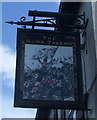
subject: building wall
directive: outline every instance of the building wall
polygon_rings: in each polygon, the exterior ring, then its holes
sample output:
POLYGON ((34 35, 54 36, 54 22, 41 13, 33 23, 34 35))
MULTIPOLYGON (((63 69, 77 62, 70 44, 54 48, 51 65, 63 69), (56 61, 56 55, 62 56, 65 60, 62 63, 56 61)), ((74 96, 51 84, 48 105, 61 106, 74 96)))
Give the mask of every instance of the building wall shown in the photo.
POLYGON ((86 30, 86 35, 81 39, 84 40, 85 40, 85 50, 82 51, 82 61, 83 75, 84 91, 84 92, 88 93, 88 99, 87 101, 88 105, 88 109, 92 109, 90 111, 86 112, 86 117, 91 118, 96 118, 97 120, 97 115, 96 117, 97 111, 97 101, 96 103, 97 98, 96 100, 97 96, 96 94, 97 86, 95 77, 96 75, 96 53, 95 49, 96 51, 95 45, 96 47, 95 40, 95 33, 93 19, 93 12, 92 3, 89 2, 85 3, 86 2, 82 3, 80 9, 79 14, 82 14, 80 13, 85 12, 85 17, 89 19, 89 20, 86 30))
POLYGON ((93 20, 94 26, 95 38, 95 42, 96 54, 96 60, 97 58, 97 24, 96 19, 97 21, 96 17, 97 19, 97 0, 96 2, 92 2, 92 8, 93 20))
MULTIPOLYGON (((82 59, 82 65, 83 79, 84 89, 84 93, 88 93, 87 104, 89 111, 85 111, 85 117, 90 119, 91 120, 93 117, 96 120, 97 120, 97 91, 96 93, 97 89, 97 80, 96 76, 97 72, 97 24, 96 20, 97 16, 97 1, 95 5, 95 3, 86 2, 88 3, 84 2, 83 2, 80 7, 79 14, 83 14, 81 13, 85 12, 85 16, 86 20, 88 17, 89 21, 88 24, 86 28, 86 33, 84 37, 81 36, 81 44, 82 43, 83 43, 82 41, 85 41, 85 49, 81 51, 82 59)), ((79 114, 77 117, 81 118, 82 114, 80 114, 82 112, 78 111, 77 111, 79 114)), ((51 112, 53 113, 52 115, 55 113, 51 112)), ((76 119, 78 120, 78 118, 76 119)))
MULTIPOLYGON (((96 92, 97 90, 97 20, 96 22, 97 18, 97 0, 95 3, 94 1, 92 5, 93 5, 92 9, 93 7, 93 22, 94 20, 93 24, 94 22, 94 26, 95 38, 95 42, 96 56, 96 79, 95 86, 95 90, 96 92)), ((95 116, 97 120, 97 105, 96 103, 95 112, 96 113, 95 116)), ((95 101, 97 101, 97 93, 95 92, 95 101)))

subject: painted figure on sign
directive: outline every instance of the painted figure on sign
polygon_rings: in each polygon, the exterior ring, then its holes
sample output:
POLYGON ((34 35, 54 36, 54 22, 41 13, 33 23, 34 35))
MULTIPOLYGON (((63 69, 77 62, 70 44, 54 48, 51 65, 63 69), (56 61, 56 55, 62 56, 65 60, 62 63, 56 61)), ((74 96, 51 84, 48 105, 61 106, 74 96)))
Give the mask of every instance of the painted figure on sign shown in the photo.
POLYGON ((47 73, 47 70, 48 66, 52 63, 52 59, 50 62, 46 62, 48 61, 48 57, 45 57, 42 62, 38 57, 37 59, 41 65, 41 67, 39 71, 39 75, 37 79, 39 81, 41 81, 44 75, 45 77, 47 73))

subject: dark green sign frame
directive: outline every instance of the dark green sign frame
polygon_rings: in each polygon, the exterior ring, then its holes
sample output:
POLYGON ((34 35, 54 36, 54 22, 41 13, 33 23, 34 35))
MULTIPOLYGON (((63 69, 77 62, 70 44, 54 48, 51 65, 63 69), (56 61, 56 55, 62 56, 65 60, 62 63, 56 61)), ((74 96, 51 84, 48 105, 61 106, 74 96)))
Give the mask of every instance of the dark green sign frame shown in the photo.
POLYGON ((15 107, 34 108, 40 108, 42 107, 66 109, 83 109, 84 107, 83 87, 82 76, 81 60, 80 45, 80 38, 79 33, 73 32, 75 33, 67 33, 54 31, 40 30, 22 29, 18 28, 17 33, 17 52, 16 71, 15 92, 14 105, 15 107), (56 55, 55 59, 51 59, 53 58, 56 51, 60 47, 61 54, 65 54, 65 50, 63 53, 63 50, 67 49, 67 54, 68 56, 70 50, 72 50, 73 56, 73 64, 66 62, 67 58, 61 57, 58 58, 59 54, 56 54, 56 55), (38 69, 31 69, 33 65, 30 68, 30 64, 25 62, 28 60, 26 60, 31 54, 31 60, 41 64, 42 68, 38 69), (65 77, 66 78, 64 70, 65 70, 67 63, 69 67, 67 67, 68 68, 67 77, 71 73, 73 73, 70 78, 71 79, 67 79, 67 83, 61 80, 64 78, 65 81, 65 77), (60 90, 62 90, 62 94, 64 97, 60 99, 55 93, 56 89, 57 90, 57 94, 60 90), (45 57, 49 59, 48 62, 46 60, 45 64, 43 62, 42 55, 47 56, 45 57), (49 63, 51 62, 50 67, 44 69, 43 65, 47 64, 49 63), (39 56, 38 58, 34 49, 38 49, 38 47, 42 49, 37 51, 39 56), (63 68, 63 71, 55 75, 54 71, 56 73, 59 69, 63 68), (73 72, 70 72, 70 65, 72 65, 73 72), (52 72, 53 70, 52 76, 50 75, 52 74, 47 71, 51 71, 52 68, 52 72), (55 80, 55 83, 50 81, 51 79, 52 77, 52 80, 55 80), (72 98, 71 91, 73 95, 73 99, 70 99, 71 96, 72 98), (47 51, 46 54, 45 54, 41 51, 47 51), (67 86, 71 85, 72 89, 71 89, 67 86), (34 81, 39 79, 39 77, 41 81, 34 81), (69 99, 65 99, 66 96, 68 96, 69 99), (32 95, 36 92, 36 96, 32 95), (64 93, 68 93, 69 94, 64 95, 64 93), (63 67, 55 67, 58 66, 58 65, 63 67), (65 64, 63 60, 63 58, 65 60, 65 64), (29 64, 29 67, 28 65, 26 66, 25 64, 29 64), (46 77, 44 77, 44 74, 46 74, 46 77), (73 83, 71 80, 73 77, 73 83), (45 87, 47 84, 48 88, 45 87), (57 75, 60 73, 62 75, 57 75), (55 77, 56 78, 58 79, 56 81, 55 77), (64 67, 62 66, 64 63, 64 67), (39 53, 40 50, 41 54, 39 53), (24 57, 27 56, 28 54, 28 57, 24 57), (29 73, 30 75, 27 74, 29 73), (44 88, 44 93, 43 91, 44 88))

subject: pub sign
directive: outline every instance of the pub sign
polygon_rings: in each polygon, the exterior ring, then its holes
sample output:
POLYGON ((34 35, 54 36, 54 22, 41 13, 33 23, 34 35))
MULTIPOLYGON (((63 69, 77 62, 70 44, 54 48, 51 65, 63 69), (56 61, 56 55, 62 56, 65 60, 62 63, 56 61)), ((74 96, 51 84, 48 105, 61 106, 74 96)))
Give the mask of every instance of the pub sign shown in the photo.
POLYGON ((17 33, 17 54, 16 73, 15 92, 14 105, 15 107, 36 108, 47 107, 52 108, 73 109, 82 108, 83 102, 83 94, 81 68, 80 46, 80 44, 79 33, 61 33, 56 31, 38 30, 24 29, 18 28, 17 33))

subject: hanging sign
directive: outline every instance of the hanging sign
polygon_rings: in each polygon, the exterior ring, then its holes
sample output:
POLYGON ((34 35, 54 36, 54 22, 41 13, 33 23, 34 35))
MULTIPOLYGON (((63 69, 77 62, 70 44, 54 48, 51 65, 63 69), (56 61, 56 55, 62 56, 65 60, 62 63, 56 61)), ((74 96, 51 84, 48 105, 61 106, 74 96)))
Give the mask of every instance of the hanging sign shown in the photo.
POLYGON ((73 109, 78 109, 83 107, 83 94, 81 68, 80 46, 80 44, 79 33, 61 33, 54 31, 40 30, 22 29, 18 28, 17 35, 17 53, 16 74, 15 93, 14 106, 17 107, 33 108, 48 107, 52 108, 73 109))

